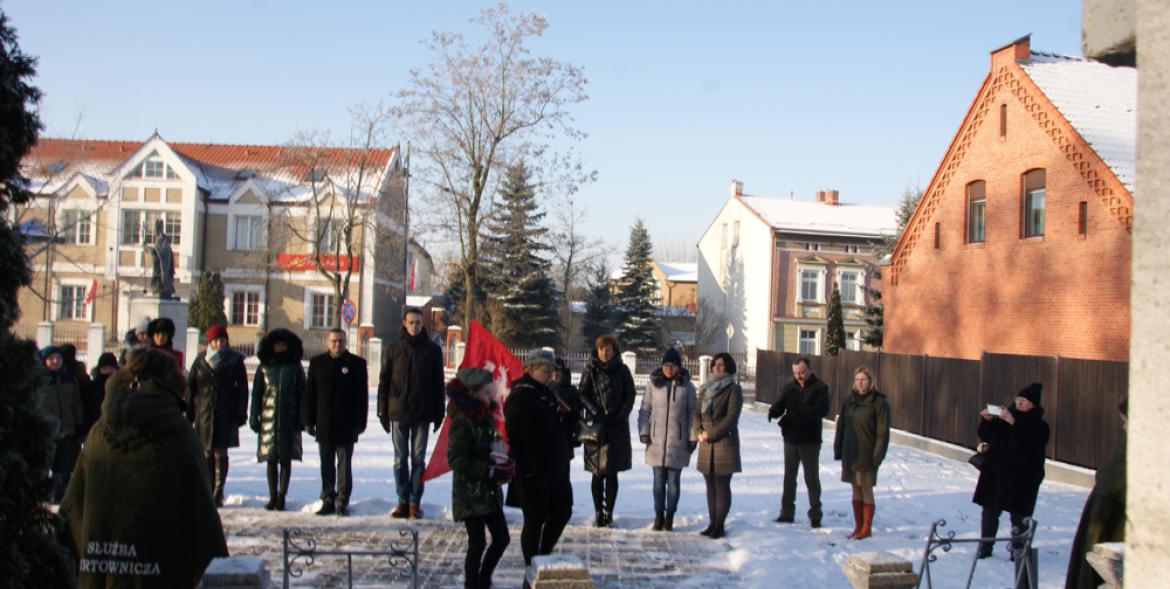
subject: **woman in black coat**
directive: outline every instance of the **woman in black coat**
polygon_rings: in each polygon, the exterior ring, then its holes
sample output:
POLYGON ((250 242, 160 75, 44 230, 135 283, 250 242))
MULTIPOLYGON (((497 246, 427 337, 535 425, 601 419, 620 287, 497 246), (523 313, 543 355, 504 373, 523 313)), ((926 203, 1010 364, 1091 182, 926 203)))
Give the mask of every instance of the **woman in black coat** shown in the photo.
POLYGON ((632 468, 632 451, 630 438, 629 417, 633 408, 636 394, 632 376, 628 368, 621 362, 618 341, 613 335, 603 335, 595 341, 595 353, 583 372, 580 383, 580 394, 587 405, 591 403, 601 409, 598 419, 603 419, 605 424, 604 443, 584 443, 584 459, 585 469, 593 474, 592 483, 592 494, 595 511, 595 527, 611 526, 618 489, 618 473, 632 468))
POLYGON ((242 354, 230 348, 227 330, 223 325, 213 325, 207 331, 208 349, 198 354, 188 373, 188 414, 206 456, 208 472, 211 478, 216 506, 221 508, 224 503, 224 489, 229 466, 228 448, 239 447, 239 429, 248 421, 248 378, 242 354))
POLYGON ((301 362, 303 355, 303 344, 299 337, 287 329, 278 328, 269 332, 260 342, 257 353, 260 364, 254 377, 249 425, 259 436, 257 450, 258 461, 267 463, 267 474, 270 498, 264 509, 283 511, 290 481, 292 460, 301 460, 303 451, 301 433, 303 428, 302 415, 302 402, 306 387, 306 377, 301 362))
MULTIPOLYGON (((1000 517, 1003 511, 1009 512, 1013 528, 1024 529, 1023 520, 1033 514, 1040 486, 1045 474, 1045 448, 1050 436, 1049 425, 1042 419, 1043 409, 1040 405, 1042 387, 1041 383, 1033 383, 1018 392, 1012 407, 1002 407, 998 416, 983 410, 978 431, 979 440, 988 444, 986 456, 972 501, 982 507, 981 538, 994 538, 998 530, 1000 517)), ((980 543, 978 558, 991 556, 993 543, 980 543)))

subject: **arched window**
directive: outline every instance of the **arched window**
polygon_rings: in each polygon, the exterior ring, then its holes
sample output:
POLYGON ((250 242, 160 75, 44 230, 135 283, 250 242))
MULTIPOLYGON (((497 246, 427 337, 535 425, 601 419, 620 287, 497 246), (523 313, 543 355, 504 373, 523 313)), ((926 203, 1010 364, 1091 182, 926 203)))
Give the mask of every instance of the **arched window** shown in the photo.
POLYGON ((985 181, 977 180, 966 184, 966 243, 980 243, 985 241, 986 206, 985 181))
POLYGON ((1046 174, 1044 169, 1034 169, 1025 173, 1022 178, 1022 236, 1026 238, 1044 235, 1045 223, 1045 203, 1046 195, 1045 182, 1046 174))

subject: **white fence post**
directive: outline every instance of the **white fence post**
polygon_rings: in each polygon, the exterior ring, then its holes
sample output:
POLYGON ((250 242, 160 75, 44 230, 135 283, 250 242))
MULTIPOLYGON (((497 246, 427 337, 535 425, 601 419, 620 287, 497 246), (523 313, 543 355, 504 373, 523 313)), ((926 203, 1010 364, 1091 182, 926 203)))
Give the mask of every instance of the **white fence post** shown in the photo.
POLYGON ((632 375, 637 375, 637 355, 633 352, 628 351, 621 354, 623 364, 626 365, 632 375))
POLYGON ((96 367, 100 355, 104 352, 105 336, 105 325, 101 323, 90 323, 88 327, 86 353, 86 365, 91 368, 96 367))
POLYGON ((382 365, 383 345, 383 340, 378 337, 371 337, 367 343, 367 352, 366 357, 367 365, 367 369, 370 379, 369 386, 373 388, 379 387, 380 383, 380 374, 382 365))
POLYGON ((185 371, 195 359, 199 352, 199 345, 200 333, 199 329, 189 326, 186 330, 186 336, 185 343, 186 347, 184 351, 184 361, 188 363, 188 366, 180 367, 185 371))
POLYGON ((464 342, 460 342, 456 345, 455 356, 455 360, 454 364, 457 369, 462 363, 464 357, 466 345, 464 342))
POLYGON ((53 322, 49 321, 42 321, 37 323, 36 338, 36 342, 38 349, 42 349, 53 344, 54 328, 53 322))
POLYGON ((703 355, 699 357, 699 371, 700 383, 707 383, 712 357, 708 355, 703 355))

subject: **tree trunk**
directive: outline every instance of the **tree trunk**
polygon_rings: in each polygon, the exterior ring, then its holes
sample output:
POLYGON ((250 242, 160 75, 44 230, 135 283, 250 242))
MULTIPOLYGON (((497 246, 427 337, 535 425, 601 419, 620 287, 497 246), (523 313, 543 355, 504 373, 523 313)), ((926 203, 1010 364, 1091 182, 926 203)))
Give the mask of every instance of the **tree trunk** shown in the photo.
POLYGON ((464 276, 465 295, 464 308, 464 326, 467 330, 472 319, 479 319, 475 293, 479 282, 478 269, 478 226, 476 222, 469 218, 467 227, 468 231, 468 242, 467 257, 465 261, 464 276))

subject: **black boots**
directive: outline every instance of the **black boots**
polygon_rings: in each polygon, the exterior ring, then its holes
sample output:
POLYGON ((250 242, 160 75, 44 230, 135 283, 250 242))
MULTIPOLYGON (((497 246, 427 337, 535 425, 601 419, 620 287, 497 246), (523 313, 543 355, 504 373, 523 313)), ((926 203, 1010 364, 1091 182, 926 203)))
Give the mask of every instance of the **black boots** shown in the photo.
POLYGON ((654 522, 652 527, 653 531, 661 531, 664 529, 665 521, 664 511, 656 511, 654 522))
POLYGON ((215 470, 214 473, 214 498, 216 507, 223 507, 225 500, 224 490, 229 467, 229 459, 227 455, 219 456, 214 457, 215 470))
POLYGON ((594 527, 609 527, 612 522, 612 512, 597 511, 595 515, 594 527))
POLYGON ((664 531, 673 531, 673 522, 674 512, 669 511, 666 512, 663 526, 664 531))

